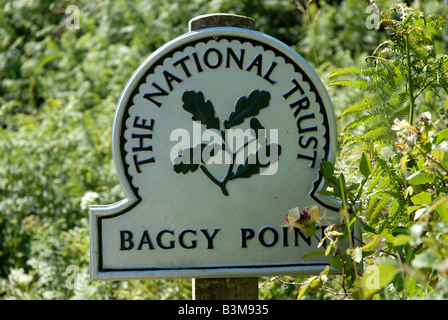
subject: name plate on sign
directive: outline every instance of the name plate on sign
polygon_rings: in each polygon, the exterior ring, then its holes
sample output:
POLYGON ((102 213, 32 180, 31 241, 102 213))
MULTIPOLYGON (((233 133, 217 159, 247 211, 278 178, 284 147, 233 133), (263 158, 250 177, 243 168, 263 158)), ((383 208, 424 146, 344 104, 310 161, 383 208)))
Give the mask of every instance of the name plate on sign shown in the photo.
POLYGON ((213 27, 184 34, 163 46, 147 58, 135 72, 124 89, 117 107, 113 124, 113 156, 120 182, 127 198, 113 205, 90 207, 91 242, 91 278, 104 280, 156 278, 258 276, 274 274, 306 274, 320 272, 327 264, 325 255, 303 259, 304 253, 317 250, 318 241, 299 230, 284 226, 284 218, 293 207, 303 208, 315 204, 326 208, 328 221, 339 221, 338 210, 341 204, 317 193, 325 184, 319 168, 323 159, 334 161, 336 130, 334 112, 326 90, 316 74, 301 56, 286 45, 267 35, 253 30, 231 27, 213 27))

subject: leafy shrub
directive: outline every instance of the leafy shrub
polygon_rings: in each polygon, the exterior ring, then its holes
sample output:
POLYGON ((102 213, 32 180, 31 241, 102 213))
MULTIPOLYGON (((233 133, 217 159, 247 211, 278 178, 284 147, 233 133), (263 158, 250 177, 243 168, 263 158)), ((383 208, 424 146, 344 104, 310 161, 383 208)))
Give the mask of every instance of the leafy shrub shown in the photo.
POLYGON ((263 21, 270 18, 276 24, 275 35, 287 39, 288 27, 296 23, 294 2, 222 1, 167 1, 163 0, 115 1, 92 1, 42 0, 16 1, 2 0, 0 6, 0 152, 0 271, 0 297, 6 299, 173 299, 191 298, 191 280, 162 280, 118 282, 88 282, 89 252, 87 206, 93 203, 110 204, 125 198, 118 181, 112 159, 110 138, 114 109, 123 88, 134 71, 147 56, 165 43, 186 32, 190 18, 206 13, 227 12, 252 16, 264 30, 268 28, 263 21), (79 7, 79 29, 68 29, 66 23, 72 12, 65 12, 70 4, 79 7))
MULTIPOLYGON (((436 53, 432 36, 446 26, 447 20, 444 16, 427 16, 400 3, 381 13, 381 23, 390 33, 390 38, 380 44, 369 59, 373 62, 367 69, 345 68, 333 73, 331 77, 353 74, 362 75, 360 79, 336 80, 333 84, 361 89, 370 93, 367 97, 345 109, 341 116, 357 113, 357 118, 347 126, 346 131, 365 124, 366 131, 359 134, 349 134, 344 138, 345 164, 341 162, 342 169, 338 173, 330 162, 322 162, 322 169, 328 189, 322 192, 342 200, 341 222, 327 227, 324 239, 330 241, 324 254, 328 256, 330 266, 341 271, 342 275, 331 290, 342 298, 371 299, 448 298, 447 272, 448 178, 448 134, 446 112, 448 108, 447 56, 436 53), (363 233, 362 239, 352 239, 348 250, 344 251, 340 245, 343 238, 351 238, 354 223, 360 223, 363 233), (427 109, 416 121, 413 113, 427 109), (364 262, 364 274, 356 265, 364 262), (347 154, 359 155, 350 159, 347 154), (434 114, 439 114, 436 120, 432 120, 434 114), (347 179, 356 174, 357 179, 347 179)), ((306 290, 310 288, 327 289, 328 269, 319 275, 306 280, 301 287, 298 297, 306 296, 306 290)))

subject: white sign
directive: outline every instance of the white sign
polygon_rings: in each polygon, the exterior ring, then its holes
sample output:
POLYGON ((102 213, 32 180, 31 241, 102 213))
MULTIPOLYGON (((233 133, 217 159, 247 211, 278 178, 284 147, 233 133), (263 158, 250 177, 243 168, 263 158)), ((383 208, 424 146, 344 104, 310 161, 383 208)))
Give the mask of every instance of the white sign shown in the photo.
POLYGON ((257 31, 230 27, 216 27, 187 33, 168 43, 148 57, 132 76, 124 90, 118 104, 113 125, 113 155, 119 179, 128 199, 112 205, 90 207, 91 241, 91 279, 111 279, 255 276, 274 274, 305 274, 319 272, 327 265, 325 256, 302 259, 305 253, 317 249, 317 240, 307 236, 298 229, 290 230, 283 222, 290 209, 317 204, 327 209, 327 219, 337 221, 339 203, 318 194, 325 182, 319 171, 322 158, 333 162, 336 134, 334 112, 323 84, 303 58, 289 47, 275 39, 257 31))

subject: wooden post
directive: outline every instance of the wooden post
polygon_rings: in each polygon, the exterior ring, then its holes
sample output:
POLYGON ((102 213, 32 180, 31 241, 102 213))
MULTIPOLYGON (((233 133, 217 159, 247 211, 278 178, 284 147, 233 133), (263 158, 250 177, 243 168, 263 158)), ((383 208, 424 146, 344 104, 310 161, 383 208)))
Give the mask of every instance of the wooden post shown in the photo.
MULTIPOLYGON (((193 279, 193 300, 258 300, 258 277, 243 278, 197 278, 193 279)), ((237 27, 250 29, 254 30, 256 28, 254 19, 242 16, 230 14, 210 14, 196 17, 189 21, 189 31, 193 31, 205 28, 218 27, 237 27)))
POLYGON ((206 28, 217 27, 234 27, 245 28, 254 30, 256 29, 256 25, 254 20, 250 18, 244 16, 229 14, 223 14, 212 14, 202 15, 194 18, 189 21, 189 31, 193 31, 206 28))
POLYGON ((258 300, 258 278, 254 277, 249 278, 206 278, 202 279, 200 278, 193 279, 193 300, 258 300))

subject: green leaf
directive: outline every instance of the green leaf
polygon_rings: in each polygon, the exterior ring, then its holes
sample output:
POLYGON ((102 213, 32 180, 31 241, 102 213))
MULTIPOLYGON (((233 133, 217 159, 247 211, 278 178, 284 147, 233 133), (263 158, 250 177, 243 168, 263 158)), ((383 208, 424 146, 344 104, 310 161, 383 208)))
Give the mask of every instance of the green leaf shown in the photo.
POLYGON ((350 250, 350 253, 351 257, 356 263, 360 263, 363 257, 363 251, 361 247, 357 247, 352 250, 350 250))
POLYGON ((442 262, 442 258, 437 254, 430 250, 428 250, 418 255, 412 260, 411 265, 416 268, 433 268, 433 269, 437 268, 440 263, 442 262))
POLYGON ((415 211, 425 206, 417 205, 419 206, 408 206, 407 209, 407 214, 409 215, 413 213, 415 211))
POLYGON ((364 152, 362 153, 361 162, 359 168, 361 173, 363 174, 365 178, 369 177, 372 169, 369 157, 366 152, 364 152))
POLYGON ((323 174, 325 178, 329 179, 329 178, 333 177, 334 173, 334 168, 333 164, 329 161, 325 159, 321 162, 321 173, 323 174))
POLYGON ((429 212, 434 211, 436 211, 443 219, 447 220, 448 218, 448 196, 446 197, 445 197, 438 199, 435 200, 428 210, 429 212))
POLYGON ((320 274, 320 276, 327 276, 329 272, 330 268, 330 266, 327 266, 320 274))
POLYGON ((320 277, 316 277, 311 283, 311 288, 315 288, 319 286, 320 285, 322 281, 320 277))
POLYGON ((402 226, 398 226, 396 227, 391 230, 391 234, 394 236, 396 236, 402 234, 409 234, 409 232, 408 228, 402 226))
MULTIPOLYGON (((441 131, 435 136, 434 141, 435 145, 438 145, 443 141, 447 139, 448 139, 448 129, 445 129, 441 131)), ((448 97, 447 100, 448 102, 448 97)))
POLYGON ((324 255, 324 252, 322 251, 311 251, 303 255, 304 260, 305 258, 309 258, 319 256, 324 255))
POLYGON ((378 251, 382 249, 385 245, 386 243, 386 239, 380 235, 375 234, 372 238, 371 241, 363 246, 362 249, 364 252, 373 251, 378 251))
POLYGON ((448 168, 448 152, 446 152, 443 150, 438 148, 436 149, 431 150, 431 154, 436 160, 440 162, 440 164, 446 168, 448 168))
POLYGON ((423 172, 415 172, 415 173, 411 175, 406 179, 408 180, 410 184, 417 185, 425 184, 426 183, 430 183, 434 182, 434 178, 431 176, 423 172))
POLYGON ((329 196, 333 196, 334 194, 334 192, 326 190, 323 190, 316 192, 321 195, 329 196))
POLYGON ((306 284, 301 287, 299 293, 297 297, 297 300, 300 300, 305 293, 308 288, 311 285, 312 281, 317 277, 313 277, 313 278, 307 280, 306 284))
POLYGON ((411 201, 416 205, 430 205, 432 201, 431 199, 431 195, 430 193, 425 191, 426 192, 422 192, 412 197, 411 196, 411 201))
POLYGON ((227 129, 240 124, 247 118, 250 117, 255 116, 259 113, 261 109, 268 107, 270 100, 270 93, 266 91, 253 90, 248 97, 244 96, 239 98, 235 106, 235 110, 231 112, 228 119, 224 121, 224 127, 227 129))
POLYGON ((328 262, 330 266, 334 268, 334 269, 341 270, 343 269, 343 264, 339 256, 331 256, 331 254, 328 258, 328 262))
MULTIPOLYGON (((333 246, 327 246, 326 250, 325 251, 325 256, 329 256, 329 255, 334 248, 333 246)), ((322 239, 321 242, 322 244, 322 239)))
POLYGON ((188 112, 192 114, 192 120, 196 121, 200 121, 202 124, 206 125, 207 129, 214 129, 219 130, 220 126, 219 119, 215 115, 215 111, 213 105, 209 100, 205 101, 204 94, 200 91, 197 92, 193 91, 185 91, 182 96, 183 105, 183 109, 188 112))
POLYGON ((394 240, 393 241, 393 246, 396 247, 402 246, 405 245, 412 239, 411 236, 403 234, 399 234, 401 235, 396 236, 394 240))
POLYGON ((311 237, 315 235, 316 233, 316 226, 311 226, 307 228, 306 228, 305 232, 306 236, 311 237))
POLYGON ((374 234, 376 233, 374 229, 371 227, 367 225, 366 225, 362 227, 363 230, 367 232, 373 233, 374 234))
POLYGON ((361 284, 364 297, 368 298, 386 286, 392 281, 399 270, 396 265, 390 264, 378 264, 367 267, 362 279, 361 284))

